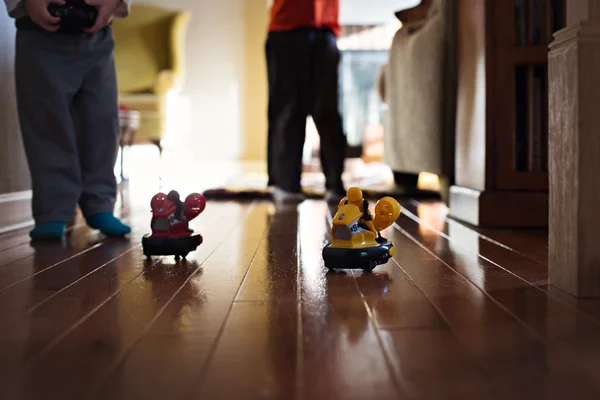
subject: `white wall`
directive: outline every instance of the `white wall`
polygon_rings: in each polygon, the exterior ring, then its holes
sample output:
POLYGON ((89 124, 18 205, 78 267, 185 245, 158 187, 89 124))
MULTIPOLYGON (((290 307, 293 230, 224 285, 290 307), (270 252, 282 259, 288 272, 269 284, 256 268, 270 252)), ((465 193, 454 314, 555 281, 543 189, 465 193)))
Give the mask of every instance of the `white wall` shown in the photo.
MULTIPOLYGON (((191 129, 188 148, 193 155, 204 158, 233 159, 242 157, 244 153, 243 147, 245 104, 245 26, 246 0, 170 0, 168 7, 192 11, 192 17, 188 32, 186 58, 186 76, 182 95, 189 98, 191 109, 191 129)), ((143 0, 142 2, 165 6, 165 2, 161 0, 143 0)), ((258 5, 262 0, 249 0, 258 5)))
POLYGON ((395 18, 394 13, 397 11, 415 6, 421 2, 421 0, 340 0, 340 21, 342 24, 355 25, 377 25, 386 23, 395 18))
POLYGON ((14 79, 15 33, 14 20, 8 17, 5 9, 0 9, 0 193, 5 193, 26 190, 30 189, 30 178, 22 143, 18 119, 16 103, 14 79))
MULTIPOLYGON (((182 95, 188 98, 191 109, 189 125, 191 129, 186 144, 190 154, 203 159, 240 159, 264 160, 266 153, 266 121, 267 87, 264 49, 270 0, 170 0, 168 7, 191 10, 192 17, 188 33, 186 59, 186 79, 182 95)), ((380 23, 393 17, 393 11, 417 4, 420 0, 341 0, 340 16, 342 23, 356 24, 380 23)), ((165 2, 161 0, 139 0, 142 2, 165 6, 165 2)))

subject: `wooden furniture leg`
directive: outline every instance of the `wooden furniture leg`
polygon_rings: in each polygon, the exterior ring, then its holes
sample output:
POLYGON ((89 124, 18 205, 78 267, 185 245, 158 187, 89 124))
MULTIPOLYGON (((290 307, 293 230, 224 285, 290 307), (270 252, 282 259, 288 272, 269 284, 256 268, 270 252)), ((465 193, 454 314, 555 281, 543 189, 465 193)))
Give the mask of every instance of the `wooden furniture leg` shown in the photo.
POLYGON ((158 147, 160 155, 162 156, 163 151, 163 147, 160 140, 153 140, 152 143, 156 146, 158 147))
POLYGON ((600 65, 600 0, 569 0, 567 10, 567 27, 557 32, 549 54, 549 161, 550 195, 549 222, 549 284, 578 297, 600 297, 600 213, 597 208, 600 203, 600 180, 597 175, 600 170, 600 137, 598 133, 600 118, 598 107, 600 103, 600 76, 598 72, 600 65))

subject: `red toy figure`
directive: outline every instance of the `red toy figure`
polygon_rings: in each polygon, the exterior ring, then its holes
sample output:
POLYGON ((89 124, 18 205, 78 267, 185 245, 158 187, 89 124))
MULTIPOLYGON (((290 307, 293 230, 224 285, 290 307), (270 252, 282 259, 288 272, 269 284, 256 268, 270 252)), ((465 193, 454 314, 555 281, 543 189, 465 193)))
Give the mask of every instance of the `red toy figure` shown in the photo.
POLYGON ((144 254, 149 258, 153 255, 174 255, 176 259, 185 258, 190 251, 194 251, 203 242, 200 234, 192 235, 193 231, 189 227, 189 221, 197 217, 205 209, 206 201, 202 194, 194 193, 188 195, 184 203, 180 199, 179 192, 171 191, 168 195, 161 193, 156 194, 151 200, 152 216, 151 224, 152 234, 143 236, 142 242, 144 254))

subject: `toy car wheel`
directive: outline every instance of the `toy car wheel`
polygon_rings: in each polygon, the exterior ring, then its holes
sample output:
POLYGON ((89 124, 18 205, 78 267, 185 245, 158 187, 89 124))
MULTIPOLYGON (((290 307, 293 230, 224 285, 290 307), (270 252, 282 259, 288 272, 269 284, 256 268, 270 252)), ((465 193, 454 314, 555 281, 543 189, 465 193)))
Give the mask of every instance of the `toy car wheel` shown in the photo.
POLYGON ((371 261, 367 264, 362 268, 364 272, 372 272, 373 270, 377 265, 377 263, 373 261, 371 261))

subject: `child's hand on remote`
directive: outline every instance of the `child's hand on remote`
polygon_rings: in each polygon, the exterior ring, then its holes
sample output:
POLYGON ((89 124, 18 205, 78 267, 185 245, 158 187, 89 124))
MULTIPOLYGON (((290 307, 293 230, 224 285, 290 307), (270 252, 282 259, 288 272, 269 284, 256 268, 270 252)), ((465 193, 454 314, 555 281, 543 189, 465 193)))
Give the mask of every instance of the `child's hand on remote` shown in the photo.
POLYGON ((85 0, 86 4, 93 6, 98 8, 98 14, 94 26, 85 31, 92 33, 97 31, 101 29, 107 25, 113 16, 116 10, 120 4, 122 0, 85 0))
POLYGON ((59 29, 60 18, 51 15, 48 10, 48 6, 52 3, 60 5, 65 5, 65 0, 24 0, 24 6, 27 13, 33 21, 47 31, 54 32, 59 29))

